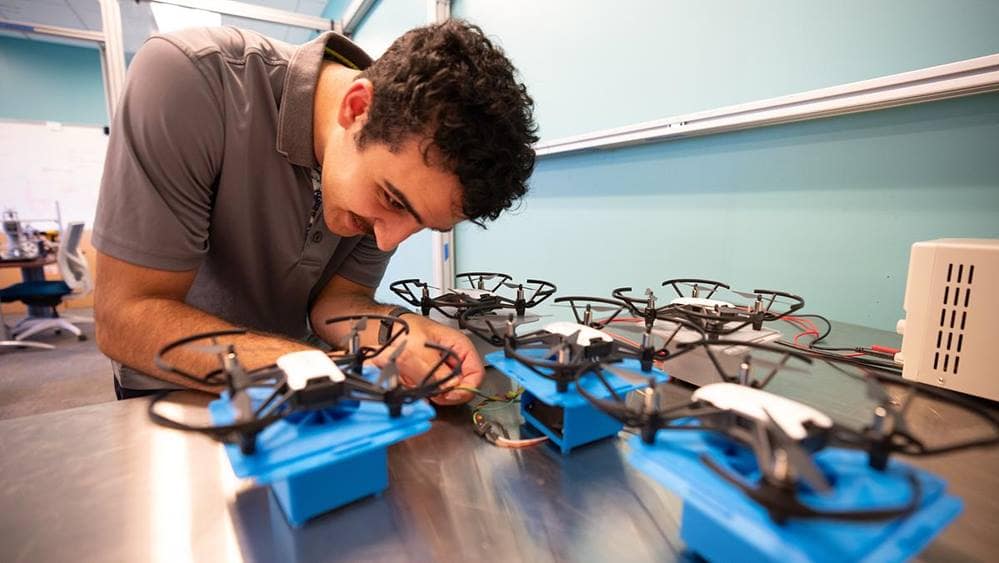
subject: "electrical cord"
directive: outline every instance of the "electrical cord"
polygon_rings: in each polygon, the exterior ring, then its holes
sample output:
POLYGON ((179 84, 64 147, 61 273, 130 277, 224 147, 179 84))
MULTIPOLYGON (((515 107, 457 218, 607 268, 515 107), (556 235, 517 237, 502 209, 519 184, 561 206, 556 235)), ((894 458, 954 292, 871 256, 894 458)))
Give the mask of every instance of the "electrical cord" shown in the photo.
POLYGON ((523 439, 511 439, 509 433, 499 422, 489 421, 483 413, 500 409, 519 402, 524 389, 520 388, 509 391, 502 395, 489 395, 474 387, 457 386, 453 389, 470 392, 483 399, 473 406, 472 417, 473 429, 478 435, 491 444, 501 447, 516 449, 535 445, 546 441, 548 437, 543 437, 523 439))
POLYGON ((874 356, 884 358, 893 357, 896 349, 880 345, 845 347, 830 347, 818 345, 831 333, 832 325, 830 321, 822 315, 814 314, 802 314, 785 317, 781 319, 802 331, 793 337, 792 341, 778 340, 777 344, 797 349, 819 358, 841 361, 862 367, 867 367, 895 373, 901 373, 901 367, 892 360, 877 359, 864 356, 874 356), (822 332, 815 324, 809 320, 813 318, 821 321, 825 324, 825 328, 822 332), (800 336, 813 335, 814 339, 807 343, 799 343, 800 336))

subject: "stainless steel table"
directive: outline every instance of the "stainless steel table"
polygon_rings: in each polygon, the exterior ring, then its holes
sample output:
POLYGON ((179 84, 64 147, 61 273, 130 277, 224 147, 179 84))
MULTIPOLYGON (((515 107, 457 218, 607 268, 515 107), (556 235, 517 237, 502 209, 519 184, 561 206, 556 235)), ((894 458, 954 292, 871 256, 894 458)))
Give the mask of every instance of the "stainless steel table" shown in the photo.
MULTIPOLYGON (((220 446, 207 439, 160 428, 147 421, 145 400, 133 399, 0 422, 0 561, 330 561, 334 560, 491 561, 630 561, 673 560, 684 557, 678 531, 680 500, 628 466, 626 442, 615 438, 577 450, 565 458, 545 445, 520 451, 490 447, 472 432, 467 408, 442 409, 430 432, 389 448, 390 488, 381 496, 362 500, 320 517, 298 530, 289 527, 266 489, 235 479, 220 446)), ((951 490, 965 500, 965 512, 919 558, 926 561, 984 560, 999 552, 999 497, 999 451, 992 449, 953 454, 915 463, 948 478, 951 490)), ((824 407, 837 417, 855 419, 865 412, 863 385, 818 368, 811 376, 778 377, 774 389, 824 407)), ((918 420, 949 434, 975 431, 970 421, 927 411, 918 420)), ((893 334, 847 327, 840 336, 891 345, 893 334)), ((167 405, 175 414, 197 420, 204 397, 194 397, 187 404, 167 405)), ((505 378, 492 372, 487 383, 495 389, 507 386, 505 378)), ((499 416, 509 421, 517 416, 513 409, 499 416)), ((677 398, 690 391, 675 387, 677 398)))

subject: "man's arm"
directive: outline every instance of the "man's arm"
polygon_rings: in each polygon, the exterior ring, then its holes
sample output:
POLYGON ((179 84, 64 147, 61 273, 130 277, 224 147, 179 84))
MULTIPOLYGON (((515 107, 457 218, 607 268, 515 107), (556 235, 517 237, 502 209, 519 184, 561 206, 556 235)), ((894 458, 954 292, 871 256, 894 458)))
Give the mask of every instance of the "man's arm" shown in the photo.
MULTIPOLYGON (((185 304, 184 299, 195 277, 195 271, 177 272, 153 269, 135 265, 98 252, 95 292, 95 328, 98 347, 105 355, 126 365, 163 380, 183 386, 211 392, 220 392, 220 387, 190 381, 175 374, 159 370, 154 363, 154 355, 168 343, 197 333, 238 328, 229 323, 185 304)), ((249 334, 220 341, 226 343, 234 343, 241 363, 248 370, 272 364, 280 354, 310 348, 304 344, 269 335, 249 334)), ((194 351, 180 350, 166 358, 174 365, 192 374, 206 374, 221 367, 216 356, 194 351)))
MULTIPOLYGON (((462 362, 462 373, 450 386, 477 387, 481 384, 484 372, 482 361, 468 337, 456 330, 415 314, 408 314, 403 316, 410 329, 405 352, 399 359, 400 376, 404 382, 413 384, 426 375, 439 359, 438 352, 424 347, 424 342, 432 342, 452 349, 462 362)), ((335 274, 318 297, 310 312, 310 319, 313 329, 319 337, 335 346, 348 336, 350 331, 349 323, 325 324, 327 319, 339 316, 370 314, 388 314, 394 307, 377 303, 374 299, 374 289, 354 282, 335 274)), ((473 395, 464 391, 453 391, 434 398, 438 404, 457 404, 467 402, 473 395)), ((377 343, 379 324, 375 323, 361 336, 371 346, 377 343)), ((435 377, 445 377, 450 370, 441 367, 435 377)))

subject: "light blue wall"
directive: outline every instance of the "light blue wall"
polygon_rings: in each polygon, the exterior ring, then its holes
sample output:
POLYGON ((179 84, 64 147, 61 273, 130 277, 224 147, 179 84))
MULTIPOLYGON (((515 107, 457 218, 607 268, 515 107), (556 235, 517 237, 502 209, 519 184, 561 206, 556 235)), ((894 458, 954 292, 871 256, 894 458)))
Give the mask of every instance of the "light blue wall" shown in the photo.
POLYGON ((350 0, 329 0, 326 5, 321 15, 325 18, 340 21, 342 18, 344 12, 351 2, 350 0))
MULTIPOLYGON (((373 57, 379 57, 396 38, 408 30, 426 24, 426 0, 393 0, 389 2, 377 1, 356 30, 352 38, 373 57)), ((395 280, 414 278, 432 282, 433 276, 430 231, 423 231, 413 236, 400 245, 387 270, 382 283, 376 293, 376 298, 381 302, 402 303, 387 287, 395 280)))
MULTIPOLYGON (((910 244, 943 236, 999 238, 999 97, 995 94, 611 151, 542 158, 531 181, 532 191, 519 212, 506 216, 486 231, 463 225, 457 233, 457 270, 491 269, 556 281, 562 293, 606 294, 615 286, 656 287, 667 277, 715 277, 744 289, 763 287, 799 292, 810 309, 835 319, 891 329, 900 316, 910 244)), ((910 1, 806 3, 788 1, 722 2, 638 1, 610 6, 606 3, 458 0, 451 12, 481 25, 511 56, 536 100, 543 137, 550 138, 811 89, 999 52, 999 3, 910 1)))
POLYGON ((631 0, 617 3, 569 0, 455 0, 451 14, 478 23, 505 48, 521 72, 535 100, 543 138, 548 139, 851 82, 999 52, 999 3, 994 0, 840 0, 833 2, 790 0, 631 0))
POLYGON ((943 237, 999 237, 999 93, 626 149, 541 160, 532 179, 532 191, 519 211, 505 216, 484 231, 466 224, 457 231, 459 271, 489 269, 554 281, 562 294, 608 294, 616 286, 655 287, 670 277, 703 277, 719 279, 742 289, 767 288, 797 292, 807 300, 807 310, 845 321, 891 330, 900 316, 909 251, 912 242, 943 237))
POLYGON ((0 36, 0 118, 27 120, 56 121, 71 123, 107 125, 107 115, 99 51, 95 49, 55 44, 0 36))

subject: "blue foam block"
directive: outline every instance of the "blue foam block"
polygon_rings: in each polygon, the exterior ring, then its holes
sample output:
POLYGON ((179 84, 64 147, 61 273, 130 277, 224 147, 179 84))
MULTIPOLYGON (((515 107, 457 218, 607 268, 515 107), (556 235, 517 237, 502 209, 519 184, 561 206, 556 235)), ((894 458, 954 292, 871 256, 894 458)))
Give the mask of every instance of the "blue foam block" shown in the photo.
MULTIPOLYGON (((591 395, 604 400, 612 395, 594 374, 585 374, 565 392, 557 391, 555 381, 539 375, 513 358, 507 358, 502 350, 486 355, 486 361, 508 377, 520 384, 525 390, 521 398, 521 413, 526 422, 548 437, 560 450, 562 454, 567 454, 574 448, 617 434, 623 426, 620 422, 594 407, 576 391, 575 385, 581 385, 591 395), (542 415, 537 403, 547 406, 542 415)), ((628 381, 605 370, 604 375, 609 385, 623 398, 627 393, 648 386, 643 382, 628 381)), ((655 368, 650 372, 641 372, 639 360, 628 359, 613 365, 635 372, 636 376, 646 378, 655 377, 657 382, 664 382, 669 379, 665 373, 655 368)), ((542 356, 544 350, 520 350, 521 354, 542 356)))
MULTIPOLYGON (((265 429, 258 437, 256 452, 252 455, 244 455, 237 445, 226 445, 225 449, 235 473, 238 477, 251 478, 262 484, 268 484, 290 523, 299 527, 309 519, 353 501, 383 491, 388 485, 386 449, 389 445, 429 430, 435 410, 423 401, 404 407, 400 418, 389 418, 387 407, 377 403, 363 402, 354 407, 356 411, 337 420, 326 417, 297 418, 297 422, 281 420, 265 429)), ((229 400, 224 397, 211 403, 209 407, 214 424, 224 424, 234 419, 229 400)), ((256 404, 267 396, 267 390, 251 389, 249 394, 256 404)))
POLYGON ((946 482, 935 476, 891 459, 885 472, 869 468, 866 452, 829 448, 814 454, 815 462, 835 486, 827 496, 802 489, 798 498, 805 504, 822 510, 857 510, 902 506, 911 498, 911 489, 905 475, 912 470, 922 486, 922 502, 915 512, 903 518, 879 522, 861 523, 814 519, 790 519, 781 525, 771 519, 768 512, 697 459, 703 453, 752 482, 759 478, 755 463, 745 447, 725 447, 713 434, 697 431, 658 432, 655 445, 644 444, 638 437, 631 439, 630 463, 682 498, 684 502, 680 535, 690 551, 712 561, 809 561, 830 562, 851 561, 880 562, 905 561, 918 553, 962 511, 961 500, 946 493, 946 482))

